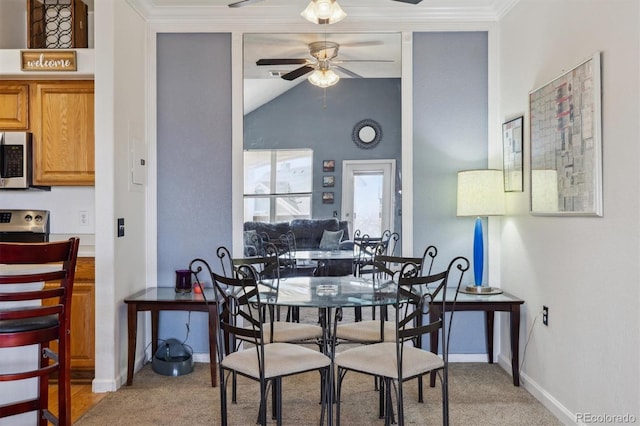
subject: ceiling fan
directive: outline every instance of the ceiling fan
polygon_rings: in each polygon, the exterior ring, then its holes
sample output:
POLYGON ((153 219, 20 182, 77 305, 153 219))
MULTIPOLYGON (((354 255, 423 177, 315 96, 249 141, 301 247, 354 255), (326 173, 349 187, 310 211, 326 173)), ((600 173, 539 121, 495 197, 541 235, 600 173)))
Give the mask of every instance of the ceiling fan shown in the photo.
POLYGON ((308 44, 309 52, 313 59, 302 58, 264 59, 259 59, 255 64, 259 66, 288 65, 301 65, 301 66, 280 76, 281 78, 290 81, 294 80, 313 71, 327 71, 331 69, 336 69, 344 74, 354 78, 362 78, 362 76, 338 64, 348 62, 394 62, 389 60, 336 60, 340 46, 338 43, 330 41, 315 41, 308 44))
MULTIPOLYGON (((235 8, 240 7, 247 6, 251 4, 256 3, 263 1, 264 0, 241 0, 229 4, 228 7, 235 8)), ((394 1, 401 2, 405 3, 416 4, 420 3, 423 0, 391 0, 394 1)))

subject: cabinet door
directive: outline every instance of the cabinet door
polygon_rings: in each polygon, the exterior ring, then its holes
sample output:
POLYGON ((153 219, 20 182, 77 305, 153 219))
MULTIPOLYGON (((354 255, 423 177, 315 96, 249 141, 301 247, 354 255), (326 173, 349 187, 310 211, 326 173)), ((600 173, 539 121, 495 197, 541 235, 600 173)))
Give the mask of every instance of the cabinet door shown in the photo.
POLYGON ((28 83, 10 82, 0 82, 0 130, 27 130, 29 125, 28 118, 29 111, 28 107, 29 87, 28 83))
POLYGON ((72 322, 70 344, 71 342, 71 356, 72 370, 90 370, 93 372, 95 365, 94 318, 94 283, 77 282, 74 286, 71 314, 72 322))
MULTIPOLYGON (((70 345, 71 359, 71 377, 73 382, 89 382, 94 378, 95 360, 95 264, 94 258, 78 258, 72 296, 70 345)), ((53 350, 57 352, 57 343, 53 342, 51 346, 53 350)), ((44 304, 52 304, 56 301, 50 300, 44 304)))
POLYGON ((69 81, 67 82, 40 82, 33 84, 31 93, 32 127, 34 142, 34 183, 40 185, 93 185, 95 176, 94 159, 94 88, 93 81, 69 81))

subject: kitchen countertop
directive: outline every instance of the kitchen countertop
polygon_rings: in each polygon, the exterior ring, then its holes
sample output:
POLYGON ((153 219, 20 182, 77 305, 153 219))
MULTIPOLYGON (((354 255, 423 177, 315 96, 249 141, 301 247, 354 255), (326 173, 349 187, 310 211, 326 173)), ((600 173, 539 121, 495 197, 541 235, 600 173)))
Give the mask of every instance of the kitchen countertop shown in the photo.
POLYGON ((79 250, 78 253, 78 257, 95 257, 95 234, 55 234, 51 233, 49 237, 49 241, 63 241, 68 239, 72 237, 78 237, 80 240, 79 250))

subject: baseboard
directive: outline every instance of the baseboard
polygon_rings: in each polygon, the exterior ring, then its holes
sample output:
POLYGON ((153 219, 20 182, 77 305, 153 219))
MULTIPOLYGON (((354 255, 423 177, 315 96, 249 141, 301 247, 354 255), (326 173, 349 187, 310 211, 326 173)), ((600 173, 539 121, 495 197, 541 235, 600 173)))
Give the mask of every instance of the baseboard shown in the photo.
POLYGON ((195 353, 193 354, 193 358, 194 362, 207 363, 211 362, 210 361, 210 357, 208 352, 206 353, 195 353))
POLYGON ((449 353, 449 362, 487 362, 487 354, 453 354, 449 353))
MULTIPOLYGON (((576 421, 576 415, 569 410, 535 381, 531 377, 520 371, 520 382, 522 387, 523 387, 564 424, 582 424, 576 421)), ((498 356, 498 364, 506 371, 511 374, 512 369, 510 359, 503 356, 498 356)))
POLYGON ((115 392, 118 388, 115 380, 102 380, 94 379, 92 383, 92 393, 98 393, 115 392))

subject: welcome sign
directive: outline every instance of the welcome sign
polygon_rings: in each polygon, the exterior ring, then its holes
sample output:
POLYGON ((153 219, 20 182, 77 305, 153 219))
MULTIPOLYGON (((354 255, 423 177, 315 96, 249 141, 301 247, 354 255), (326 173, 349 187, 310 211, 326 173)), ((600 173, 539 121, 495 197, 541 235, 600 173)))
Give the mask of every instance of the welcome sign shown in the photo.
POLYGON ((22 71, 77 71, 76 58, 76 51, 48 50, 23 50, 21 53, 21 67, 22 71))

